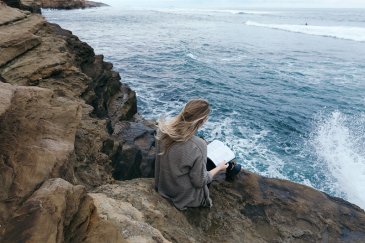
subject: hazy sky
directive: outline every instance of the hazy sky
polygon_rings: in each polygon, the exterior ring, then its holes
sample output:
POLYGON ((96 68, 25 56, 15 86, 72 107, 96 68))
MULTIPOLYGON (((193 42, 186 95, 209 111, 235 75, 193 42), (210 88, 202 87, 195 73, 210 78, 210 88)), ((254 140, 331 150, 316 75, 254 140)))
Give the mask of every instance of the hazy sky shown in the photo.
POLYGON ((339 8, 365 8, 365 0, 98 0, 113 6, 134 7, 138 8, 141 7, 187 7, 212 8, 214 7, 223 8, 230 8, 237 7, 235 8, 264 7, 274 7, 278 8, 283 7, 316 7, 339 8))

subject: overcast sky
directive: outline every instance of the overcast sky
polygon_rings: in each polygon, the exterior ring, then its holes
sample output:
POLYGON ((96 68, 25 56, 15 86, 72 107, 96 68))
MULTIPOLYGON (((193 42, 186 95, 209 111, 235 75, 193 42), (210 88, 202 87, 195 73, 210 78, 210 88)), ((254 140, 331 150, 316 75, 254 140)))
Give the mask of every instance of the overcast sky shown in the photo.
POLYGON ((113 6, 134 7, 138 8, 142 7, 151 8, 156 7, 154 8, 174 7, 181 8, 185 7, 214 8, 237 8, 270 7, 274 7, 278 8, 283 7, 299 7, 303 8, 308 7, 310 8, 315 7, 338 8, 365 8, 365 0, 98 0, 113 6))

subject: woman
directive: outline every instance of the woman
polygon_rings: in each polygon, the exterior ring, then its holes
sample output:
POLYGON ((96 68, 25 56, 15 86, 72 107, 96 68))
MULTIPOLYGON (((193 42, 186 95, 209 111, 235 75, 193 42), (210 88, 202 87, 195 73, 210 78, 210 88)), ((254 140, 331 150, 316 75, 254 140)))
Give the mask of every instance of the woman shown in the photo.
POLYGON ((168 122, 160 121, 158 126, 159 130, 157 134, 157 152, 155 166, 155 186, 159 193, 164 197, 170 199, 177 208, 181 210, 190 207, 197 207, 201 206, 208 207, 212 207, 212 202, 209 194, 208 185, 216 174, 225 171, 228 165, 223 161, 216 167, 208 172, 206 168, 207 158, 207 145, 205 141, 195 135, 198 129, 207 121, 210 110, 209 104, 206 100, 200 99, 193 99, 188 102, 180 113, 168 122))

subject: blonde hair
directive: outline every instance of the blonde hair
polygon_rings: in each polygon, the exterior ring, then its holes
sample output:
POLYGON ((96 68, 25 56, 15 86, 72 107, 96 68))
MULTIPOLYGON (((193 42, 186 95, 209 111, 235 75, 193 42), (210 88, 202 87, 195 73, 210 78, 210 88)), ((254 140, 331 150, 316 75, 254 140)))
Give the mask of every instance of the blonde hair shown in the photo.
POLYGON ((207 119, 210 112, 210 107, 208 101, 203 99, 192 99, 186 104, 181 112, 170 120, 166 122, 164 119, 160 119, 158 123, 158 132, 156 137, 160 142, 163 148, 160 154, 161 155, 167 152, 171 147, 174 143, 181 142, 185 142, 191 138, 196 132, 204 123, 207 119))

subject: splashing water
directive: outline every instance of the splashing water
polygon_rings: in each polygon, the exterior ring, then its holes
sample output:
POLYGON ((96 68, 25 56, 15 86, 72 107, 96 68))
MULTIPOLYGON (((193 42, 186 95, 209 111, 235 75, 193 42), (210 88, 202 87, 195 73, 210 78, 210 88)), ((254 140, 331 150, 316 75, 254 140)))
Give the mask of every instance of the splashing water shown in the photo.
POLYGON ((336 180, 340 190, 346 194, 347 199, 365 209, 365 195, 364 191, 365 187, 365 130, 365 115, 363 114, 357 117, 347 116, 337 110, 329 116, 321 120, 313 138, 314 146, 318 157, 324 161, 329 171, 336 180))

